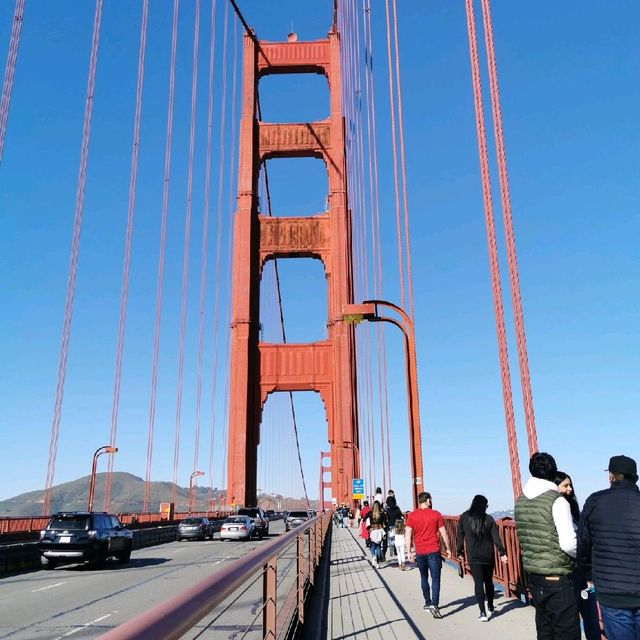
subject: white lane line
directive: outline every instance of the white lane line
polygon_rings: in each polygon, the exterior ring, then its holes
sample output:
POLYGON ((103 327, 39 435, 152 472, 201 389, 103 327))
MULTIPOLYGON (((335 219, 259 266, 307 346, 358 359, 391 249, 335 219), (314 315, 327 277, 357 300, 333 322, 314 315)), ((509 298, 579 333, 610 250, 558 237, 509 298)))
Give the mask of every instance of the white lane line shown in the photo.
POLYGON ((223 562, 223 560, 219 560, 217 561, 210 566, 216 566, 222 562, 223 562))
POLYGON ((92 621, 78 627, 54 639, 55 640, 61 640, 87 628, 91 626, 108 618, 109 617, 118 613, 118 611, 114 611, 114 612, 107 614, 96 619, 92 621))
POLYGON ((182 548, 174 550, 174 553, 178 553, 181 552, 185 550, 184 548, 182 548))
POLYGON ((66 580, 62 582, 53 584, 47 586, 32 590, 33 593, 53 588, 66 584, 66 580))

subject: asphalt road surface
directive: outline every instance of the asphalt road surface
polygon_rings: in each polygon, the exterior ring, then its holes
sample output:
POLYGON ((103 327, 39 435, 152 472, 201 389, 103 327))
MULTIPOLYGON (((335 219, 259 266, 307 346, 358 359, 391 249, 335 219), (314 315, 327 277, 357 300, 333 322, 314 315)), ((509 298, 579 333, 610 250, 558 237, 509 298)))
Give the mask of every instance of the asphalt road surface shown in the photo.
MULTIPOLYGON (((104 569, 98 570, 79 564, 62 566, 50 571, 38 571, 7 577, 0 580, 0 639, 25 640, 53 640, 95 638, 209 576, 266 541, 253 540, 249 542, 220 541, 217 533, 213 541, 191 541, 175 542, 133 551, 130 564, 122 565, 115 561, 108 561, 104 569)), ((204 620, 188 637, 192 638, 233 640, 242 637, 248 625, 252 628, 246 638, 261 636, 262 627, 259 613, 262 602, 262 583, 259 579, 222 615, 216 614, 204 620)), ((285 593, 295 579, 295 548, 290 548, 278 561, 278 593, 285 593)), ((270 539, 284 531, 282 520, 270 523, 270 539)))

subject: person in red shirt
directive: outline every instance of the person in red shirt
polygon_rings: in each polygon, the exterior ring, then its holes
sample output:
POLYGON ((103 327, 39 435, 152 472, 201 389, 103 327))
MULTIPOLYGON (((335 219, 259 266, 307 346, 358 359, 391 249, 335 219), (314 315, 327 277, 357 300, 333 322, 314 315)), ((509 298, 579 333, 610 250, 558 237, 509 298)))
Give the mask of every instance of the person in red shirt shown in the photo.
POLYGON ((426 492, 421 492, 418 497, 419 508, 409 514, 406 523, 406 547, 409 551, 409 561, 416 560, 420 572, 422 593, 424 597, 424 609, 430 611, 434 618, 442 618, 439 608, 439 600, 441 573, 441 561, 439 538, 439 534, 444 541, 447 558, 451 557, 449 541, 441 513, 432 509, 432 499, 430 494, 426 492), (431 586, 429 582, 429 573, 431 577, 431 586), (412 551, 412 542, 415 549, 412 551))

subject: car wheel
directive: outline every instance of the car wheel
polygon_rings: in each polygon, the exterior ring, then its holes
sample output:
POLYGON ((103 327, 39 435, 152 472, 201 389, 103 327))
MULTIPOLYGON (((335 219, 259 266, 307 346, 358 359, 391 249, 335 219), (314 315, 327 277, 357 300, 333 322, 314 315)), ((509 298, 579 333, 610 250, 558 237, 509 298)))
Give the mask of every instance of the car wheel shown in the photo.
POLYGON ((119 553, 118 558, 118 559, 121 564, 125 564, 129 563, 132 549, 129 547, 124 551, 119 553))
POLYGON ((43 556, 41 556, 41 565, 44 570, 53 570, 56 566, 56 562, 54 559, 50 559, 43 556))
POLYGON ((177 541, 180 542, 182 541, 182 537, 178 536, 177 537, 177 541))
POLYGON ((97 552, 95 557, 91 563, 95 568, 99 569, 104 568, 107 559, 107 555, 105 550, 101 550, 97 552))

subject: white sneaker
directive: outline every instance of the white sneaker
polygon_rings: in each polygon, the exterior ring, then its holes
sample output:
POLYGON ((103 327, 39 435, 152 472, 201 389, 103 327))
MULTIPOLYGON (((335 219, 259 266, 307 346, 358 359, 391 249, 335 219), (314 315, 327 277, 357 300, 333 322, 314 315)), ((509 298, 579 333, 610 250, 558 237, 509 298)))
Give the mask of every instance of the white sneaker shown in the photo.
POLYGON ((494 613, 494 610, 488 609, 487 610, 487 615, 486 613, 487 620, 491 619, 494 613))
POLYGON ((373 560, 373 564, 374 568, 378 569, 379 568, 377 559, 374 558, 373 560))
POLYGON ((487 614, 483 613, 479 616, 478 620, 482 622, 487 622, 488 620, 487 614))

